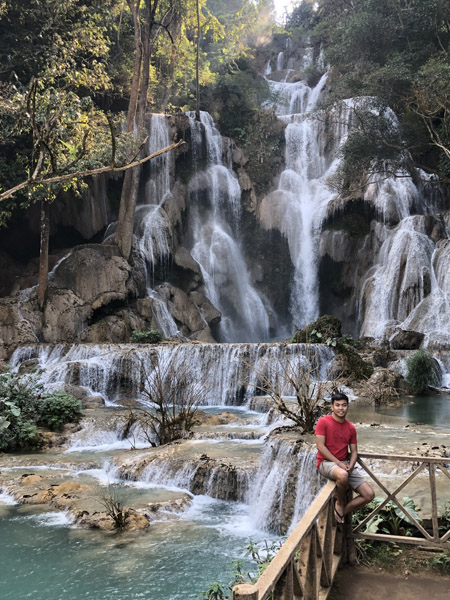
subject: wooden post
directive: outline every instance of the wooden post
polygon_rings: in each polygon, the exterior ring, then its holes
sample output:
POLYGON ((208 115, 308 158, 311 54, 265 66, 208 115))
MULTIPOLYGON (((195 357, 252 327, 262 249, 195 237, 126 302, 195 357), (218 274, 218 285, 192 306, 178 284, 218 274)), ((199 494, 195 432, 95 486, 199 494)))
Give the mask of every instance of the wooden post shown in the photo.
POLYGON ((435 476, 435 465, 430 463, 429 466, 429 472, 430 488, 432 508, 432 517, 433 533, 433 537, 434 541, 439 542, 439 529, 437 509, 436 483, 435 476))
POLYGON ((258 600, 258 589, 254 585, 248 584, 239 584, 233 588, 233 595, 232 593, 233 600, 258 600))

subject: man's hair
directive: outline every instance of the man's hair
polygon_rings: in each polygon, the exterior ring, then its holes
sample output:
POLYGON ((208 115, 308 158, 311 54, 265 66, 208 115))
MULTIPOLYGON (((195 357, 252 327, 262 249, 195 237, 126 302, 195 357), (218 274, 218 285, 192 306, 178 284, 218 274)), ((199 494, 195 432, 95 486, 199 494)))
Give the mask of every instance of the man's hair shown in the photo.
POLYGON ((331 393, 331 404, 332 404, 336 401, 340 401, 345 400, 348 404, 348 398, 346 394, 342 392, 338 391, 331 393))

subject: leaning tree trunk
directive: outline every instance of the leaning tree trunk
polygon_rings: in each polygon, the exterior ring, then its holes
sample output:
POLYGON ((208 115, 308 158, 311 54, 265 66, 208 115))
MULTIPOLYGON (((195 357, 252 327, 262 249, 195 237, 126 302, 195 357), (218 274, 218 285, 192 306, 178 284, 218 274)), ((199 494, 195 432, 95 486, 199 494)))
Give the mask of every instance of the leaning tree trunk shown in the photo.
POLYGON ((38 304, 41 312, 44 308, 47 296, 48 280, 48 268, 49 246, 49 238, 50 222, 49 218, 50 210, 50 203, 45 200, 41 200, 40 219, 40 249, 39 264, 38 287, 38 304))

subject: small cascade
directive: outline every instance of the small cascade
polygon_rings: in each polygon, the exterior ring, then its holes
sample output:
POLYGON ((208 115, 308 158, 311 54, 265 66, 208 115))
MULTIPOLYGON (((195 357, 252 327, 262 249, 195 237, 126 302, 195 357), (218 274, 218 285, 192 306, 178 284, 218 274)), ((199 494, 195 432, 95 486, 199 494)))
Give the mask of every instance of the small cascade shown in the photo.
POLYGON ((189 227, 191 232, 192 241, 191 254, 200 266, 208 298, 221 313, 220 334, 221 341, 264 341, 269 339, 269 316, 272 312, 267 300, 255 290, 251 282, 247 266, 238 241, 241 190, 236 176, 231 168, 231 162, 224 163, 223 156, 222 138, 209 114, 201 111, 201 122, 197 121, 193 114, 189 114, 192 140, 195 172, 189 183, 190 209, 189 227), (206 147, 206 157, 202 153, 204 139, 206 147), (202 161, 206 161, 206 166, 201 168, 202 161))
POLYGON ((316 454, 315 450, 300 448, 296 445, 282 440, 270 440, 267 444, 261 459, 259 468, 250 486, 247 496, 247 500, 250 506, 250 513, 256 527, 263 528, 283 534, 298 523, 320 487, 320 481, 315 466, 316 454))
MULTIPOLYGON (((136 233, 139 238, 139 250, 150 270, 154 268, 156 261, 163 261, 167 260, 170 252, 171 228, 163 207, 170 196, 170 153, 166 153, 149 162, 149 175, 146 179, 143 203, 137 209, 135 220, 135 227, 136 233)), ((147 155, 170 145, 171 133, 167 119, 164 115, 152 114, 149 122, 150 134, 147 146, 147 155)), ((147 279, 151 282, 153 278, 149 272, 147 279)))
POLYGON ((366 278, 362 292, 361 306, 364 310, 361 328, 361 335, 376 337, 382 337, 384 332, 389 325, 404 321, 429 293, 431 285, 432 259, 434 248, 434 244, 425 233, 423 216, 406 217, 383 243, 378 256, 378 264, 374 267, 372 275, 366 278))
POLYGON ((284 52, 282 51, 278 53, 276 64, 276 70, 279 71, 283 70, 284 68, 284 52))
POLYGON ((149 483, 187 490, 194 495, 206 495, 212 498, 231 501, 243 501, 248 485, 248 474, 245 469, 241 469, 212 460, 207 457, 201 457, 197 459, 193 459, 183 463, 181 467, 176 461, 155 459, 145 468, 140 476, 140 480, 149 483))
MULTIPOLYGON (((172 247, 172 227, 163 205, 171 198, 170 182, 171 158, 168 152, 149 161, 143 203, 137 207, 135 217, 135 233, 138 239, 138 250, 145 268, 147 295, 153 299, 152 310, 159 329, 166 339, 175 336, 180 332, 164 301, 153 288, 153 282, 155 278, 155 266, 158 265, 163 271, 167 270, 172 247)), ((167 118, 161 114, 151 114, 149 124, 150 134, 147 146, 148 155, 170 145, 171 139, 171 132, 167 118)))
POLYGON ((152 346, 114 345, 110 344, 88 344, 48 346, 44 345, 24 346, 16 351, 11 360, 11 366, 16 369, 26 360, 35 360, 43 370, 42 381, 48 388, 61 387, 65 384, 82 386, 103 397, 107 404, 115 404, 125 397, 146 401, 146 396, 142 394, 142 386, 151 379, 155 366, 155 357, 162 373, 180 373, 188 371, 191 375, 191 380, 196 387, 195 394, 200 394, 201 404, 207 406, 243 405, 254 395, 259 392, 258 386, 264 376, 271 379, 274 386, 282 386, 282 367, 288 355, 293 362, 311 359, 317 366, 318 378, 326 380, 335 353, 326 345, 315 345, 313 350, 309 345, 297 344, 187 344, 152 346))

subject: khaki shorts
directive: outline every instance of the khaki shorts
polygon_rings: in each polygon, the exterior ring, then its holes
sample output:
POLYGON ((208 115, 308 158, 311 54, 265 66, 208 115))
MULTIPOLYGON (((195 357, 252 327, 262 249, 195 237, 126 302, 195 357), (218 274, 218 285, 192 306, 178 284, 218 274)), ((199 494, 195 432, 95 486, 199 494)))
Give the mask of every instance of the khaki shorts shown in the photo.
MULTIPOLYGON (((365 474, 364 470, 356 463, 352 470, 349 474, 349 484, 352 489, 356 491, 359 486, 366 481, 365 474)), ((334 480, 335 478, 332 476, 333 470, 339 466, 335 462, 323 460, 318 469, 320 474, 328 479, 334 480)))

